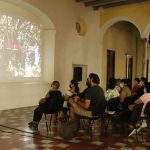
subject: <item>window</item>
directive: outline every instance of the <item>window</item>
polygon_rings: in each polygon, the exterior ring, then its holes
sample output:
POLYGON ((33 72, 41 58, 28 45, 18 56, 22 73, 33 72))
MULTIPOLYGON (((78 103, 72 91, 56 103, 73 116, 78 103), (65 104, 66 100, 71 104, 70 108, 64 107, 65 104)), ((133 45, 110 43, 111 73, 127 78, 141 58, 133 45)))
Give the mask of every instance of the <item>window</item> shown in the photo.
POLYGON ((17 82, 19 79, 23 80, 36 78, 40 78, 41 76, 41 25, 35 23, 20 17, 15 17, 8 15, 0 14, 0 73, 0 81, 13 81, 17 79, 17 82))

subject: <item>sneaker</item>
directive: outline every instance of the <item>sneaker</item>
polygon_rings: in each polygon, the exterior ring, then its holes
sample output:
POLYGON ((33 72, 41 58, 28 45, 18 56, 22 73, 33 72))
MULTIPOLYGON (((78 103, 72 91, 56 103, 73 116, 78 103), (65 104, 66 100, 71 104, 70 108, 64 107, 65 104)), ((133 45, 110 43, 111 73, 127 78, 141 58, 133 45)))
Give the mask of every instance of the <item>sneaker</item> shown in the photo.
POLYGON ((129 137, 135 134, 136 133, 136 129, 133 129, 129 135, 127 136, 129 137))
POLYGON ((139 127, 137 130, 137 133, 139 133, 142 128, 143 127, 139 127))
POLYGON ((146 128, 147 127, 147 123, 146 120, 143 120, 140 127, 142 128, 146 128))

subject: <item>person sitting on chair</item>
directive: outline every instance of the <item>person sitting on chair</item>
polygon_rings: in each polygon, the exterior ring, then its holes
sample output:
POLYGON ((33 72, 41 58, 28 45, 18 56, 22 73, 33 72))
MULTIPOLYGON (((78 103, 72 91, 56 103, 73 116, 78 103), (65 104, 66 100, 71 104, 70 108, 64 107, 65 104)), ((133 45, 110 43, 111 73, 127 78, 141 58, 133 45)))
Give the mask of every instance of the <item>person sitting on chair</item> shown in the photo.
POLYGON ((61 105, 61 103, 64 104, 60 101, 62 101, 62 93, 58 90, 60 85, 61 84, 57 81, 53 81, 51 85, 51 89, 48 92, 45 97, 39 100, 39 105, 34 111, 33 121, 32 121, 28 123, 29 127, 35 128, 35 129, 37 128, 40 121, 42 117, 43 113, 53 113, 57 111, 57 107, 61 107, 58 105, 61 105), (57 105, 59 106, 56 106, 57 105))
POLYGON ((69 86, 70 89, 68 90, 67 91, 64 96, 64 101, 62 111, 61 109, 62 114, 60 119, 63 121, 67 121, 68 115, 67 117, 67 112, 68 112, 70 108, 69 107, 67 100, 71 97, 73 98, 74 96, 78 96, 80 92, 78 84, 78 82, 74 80, 71 80, 69 86))
MULTIPOLYGON (((95 112, 95 108, 100 104, 102 105, 106 103, 103 89, 99 86, 100 80, 97 74, 92 73, 90 74, 89 75, 88 81, 90 85, 90 88, 87 90, 83 99, 79 99, 81 98, 78 96, 76 96, 72 99, 71 97, 68 101, 71 106, 70 111, 70 115, 72 120, 75 120, 77 115, 82 116, 88 117, 92 117, 94 112, 95 112)), ((100 107, 99 109, 101 109, 100 107)))
MULTIPOLYGON (((135 105, 143 103, 144 104, 141 112, 141 117, 145 117, 144 110, 145 112, 145 108, 147 104, 150 100, 150 82, 147 82, 144 89, 145 89, 145 93, 140 97, 136 100, 135 100, 134 104, 130 105, 128 106, 130 107, 128 107, 130 111, 132 111, 135 105)), ((140 126, 137 130, 138 133, 141 129, 142 128, 148 127, 147 126, 147 124, 145 119, 143 119, 140 126)), ((136 133, 136 130, 135 129, 128 135, 131 136, 136 133)))
POLYGON ((72 97, 67 100, 70 105, 70 116, 71 120, 65 128, 63 133, 59 136, 63 137, 61 138, 70 139, 77 135, 76 134, 79 128, 79 121, 78 117, 86 117, 91 118, 94 116, 99 116, 103 113, 105 112, 106 104, 106 102, 103 89, 99 86, 100 80, 97 74, 93 73, 91 73, 90 75, 89 73, 88 83, 90 84, 88 89, 87 89, 85 93, 84 98, 80 98, 79 96, 72 97))

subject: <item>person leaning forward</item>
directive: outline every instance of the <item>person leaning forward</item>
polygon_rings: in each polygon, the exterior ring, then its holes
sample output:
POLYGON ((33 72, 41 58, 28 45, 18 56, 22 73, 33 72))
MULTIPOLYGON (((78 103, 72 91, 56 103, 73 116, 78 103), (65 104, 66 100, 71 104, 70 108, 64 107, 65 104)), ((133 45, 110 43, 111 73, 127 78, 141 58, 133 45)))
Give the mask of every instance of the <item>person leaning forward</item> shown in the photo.
MULTIPOLYGON (((82 100, 80 97, 76 96, 72 99, 70 98, 68 101, 71 106, 70 111, 70 115, 72 120, 76 120, 77 116, 80 115, 78 116, 92 117, 96 109, 96 107, 102 105, 106 103, 103 89, 99 86, 100 80, 98 75, 94 73, 90 73, 88 79, 89 85, 90 83, 90 87, 86 92, 84 97, 82 100)), ((99 109, 101 109, 100 107, 99 109)))

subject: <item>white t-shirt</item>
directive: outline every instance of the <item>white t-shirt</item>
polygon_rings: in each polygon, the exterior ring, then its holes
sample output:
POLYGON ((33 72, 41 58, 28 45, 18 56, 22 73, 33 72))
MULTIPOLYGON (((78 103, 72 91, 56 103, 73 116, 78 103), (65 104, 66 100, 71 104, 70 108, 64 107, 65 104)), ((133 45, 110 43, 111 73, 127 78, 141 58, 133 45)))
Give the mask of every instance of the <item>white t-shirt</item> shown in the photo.
MULTIPOLYGON (((69 97, 73 95, 73 93, 69 90, 68 90, 65 95, 69 96, 69 97)), ((63 108, 68 108, 68 102, 66 101, 64 101, 63 106, 63 108)))

